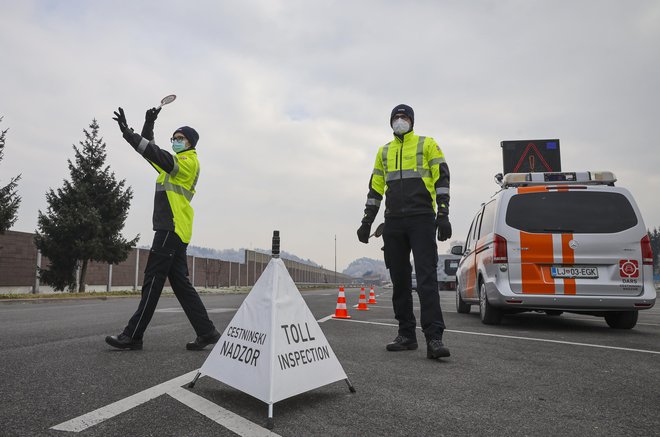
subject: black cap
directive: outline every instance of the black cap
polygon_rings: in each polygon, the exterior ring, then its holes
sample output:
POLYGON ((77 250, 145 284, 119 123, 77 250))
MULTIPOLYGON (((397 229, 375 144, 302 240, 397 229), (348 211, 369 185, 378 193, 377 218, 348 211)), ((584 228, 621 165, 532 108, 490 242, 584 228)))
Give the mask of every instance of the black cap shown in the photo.
POLYGON ((411 130, 414 125, 414 110, 409 106, 405 104, 399 104, 392 110, 390 118, 390 127, 395 116, 395 115, 400 114, 406 115, 411 121, 411 130))
POLYGON ((196 130, 188 126, 183 126, 174 131, 174 134, 179 133, 186 137, 190 144, 193 148, 195 147, 199 139, 199 135, 196 130))

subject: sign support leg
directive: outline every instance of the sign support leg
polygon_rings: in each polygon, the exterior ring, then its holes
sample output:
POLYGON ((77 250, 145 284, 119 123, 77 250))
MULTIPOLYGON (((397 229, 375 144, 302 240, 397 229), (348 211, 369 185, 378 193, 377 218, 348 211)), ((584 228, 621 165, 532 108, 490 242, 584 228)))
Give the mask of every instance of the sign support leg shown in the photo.
POLYGON ((356 391, 354 387, 348 377, 345 380, 349 388, 349 390, 351 393, 355 393, 356 391))
POLYGON ((192 381, 188 384, 188 388, 194 388, 196 382, 201 375, 201 372, 198 371, 196 375, 192 381))
POLYGON ((266 427, 269 429, 273 429, 274 424, 273 413, 273 404, 268 404, 268 418, 266 427))

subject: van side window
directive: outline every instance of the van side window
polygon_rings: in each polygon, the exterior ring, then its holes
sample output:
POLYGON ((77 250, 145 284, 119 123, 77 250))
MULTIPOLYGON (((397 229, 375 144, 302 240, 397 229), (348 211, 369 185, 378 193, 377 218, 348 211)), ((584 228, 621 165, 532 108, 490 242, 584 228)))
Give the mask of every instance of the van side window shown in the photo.
POLYGON ((480 220, 481 218, 481 210, 474 219, 471 226, 470 231, 468 235, 468 240, 466 243, 466 248, 471 251, 475 249, 480 220))
POLYGON ((464 251, 471 250, 470 248, 472 239, 471 238, 472 232, 473 234, 473 229, 475 225, 475 219, 473 219, 473 221, 470 226, 467 236, 465 246, 464 251))
POLYGON ((494 229, 494 222, 495 216, 496 202, 494 198, 493 200, 486 204, 483 211, 481 227, 479 238, 485 235, 492 233, 494 229))
POLYGON ((479 239, 479 234, 480 222, 482 217, 482 213, 480 212, 475 219, 475 223, 474 230, 472 237, 472 241, 475 242, 479 239))

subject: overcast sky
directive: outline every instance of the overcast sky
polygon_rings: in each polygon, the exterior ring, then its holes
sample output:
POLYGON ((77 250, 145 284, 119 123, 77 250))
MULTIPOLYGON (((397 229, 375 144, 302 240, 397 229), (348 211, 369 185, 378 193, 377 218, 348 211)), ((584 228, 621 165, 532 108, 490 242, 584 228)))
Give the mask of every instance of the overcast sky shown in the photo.
MULTIPOLYGON (((151 244, 151 214, 156 174, 123 139, 111 114, 122 105, 130 125, 140 131, 146 111, 167 94, 177 93, 177 100, 162 110, 155 129, 156 143, 169 150, 172 131, 186 124, 200 132, 198 149, 202 170, 193 204, 196 214, 192 244, 214 248, 269 248, 273 229, 281 230, 282 249, 334 269, 336 235, 338 271, 360 256, 381 259, 381 240, 360 244, 355 236, 362 217, 369 178, 378 147, 390 140, 389 113, 396 104, 407 103, 415 109, 415 133, 436 138, 452 171, 450 215, 455 239, 464 239, 474 211, 497 189, 492 176, 502 170, 500 141, 510 139, 560 138, 563 170, 612 170, 637 200, 647 227, 660 226, 660 1, 557 0, 437 1, 252 1, 23 1, 0 0, 0 103, 1 129, 8 129, 5 158, 0 164, 0 185, 19 173, 22 199, 15 231, 35 232, 38 210, 46 211, 45 193, 69 177, 66 161, 73 158, 73 145, 84 139, 83 130, 96 118, 107 146, 109 165, 135 192, 124 235, 129 238, 141 233, 141 244, 151 244)), ((440 242, 439 252, 446 252, 449 244, 440 242)))

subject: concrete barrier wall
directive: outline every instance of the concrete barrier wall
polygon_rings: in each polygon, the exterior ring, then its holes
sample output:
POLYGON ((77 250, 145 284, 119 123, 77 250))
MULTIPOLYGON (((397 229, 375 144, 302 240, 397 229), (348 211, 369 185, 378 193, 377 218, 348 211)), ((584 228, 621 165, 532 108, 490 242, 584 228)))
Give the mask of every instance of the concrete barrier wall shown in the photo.
POLYGON ((6 233, 0 236, 0 287, 13 286, 33 286, 36 276, 35 271, 35 267, 37 263, 37 250, 34 244, 34 234, 7 231, 6 233))
MULTIPOLYGON (((34 244, 34 234, 14 231, 8 231, 4 234, 0 234, 0 293, 27 292, 47 292, 53 289, 39 282, 37 275, 37 267, 46 268, 49 263, 48 258, 40 256, 34 244)), ((189 276, 195 287, 202 288, 236 287, 252 286, 259 278, 270 260, 270 256, 258 252, 246 250, 244 263, 239 263, 207 258, 200 258, 189 256, 187 260, 189 276)), ((89 263, 85 282, 88 291, 124 290, 140 290, 144 276, 144 271, 150 250, 133 248, 124 262, 115 265, 93 262, 89 263)), ((295 283, 323 283, 334 284, 335 272, 325 269, 289 260, 283 260, 295 283)), ((351 283, 353 278, 337 273, 337 283, 351 283)), ((168 281, 165 286, 170 286, 168 281)))

